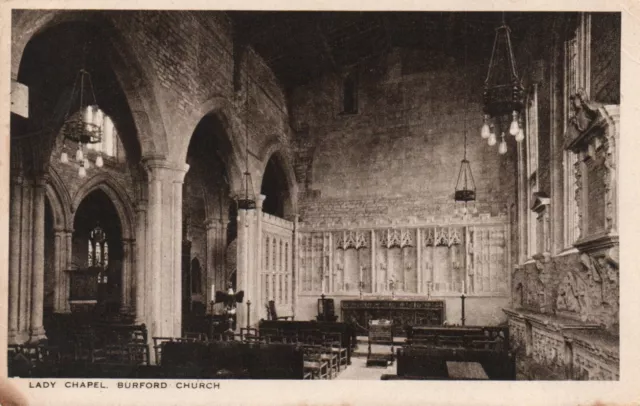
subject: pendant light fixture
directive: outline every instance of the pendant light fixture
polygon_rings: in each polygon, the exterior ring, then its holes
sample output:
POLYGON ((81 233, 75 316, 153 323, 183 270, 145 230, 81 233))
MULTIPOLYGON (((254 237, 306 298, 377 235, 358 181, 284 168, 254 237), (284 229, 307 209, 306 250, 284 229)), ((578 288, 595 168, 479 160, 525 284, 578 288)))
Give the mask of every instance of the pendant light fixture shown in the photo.
MULTIPOLYGON (((63 144, 60 162, 65 164, 70 162, 67 150, 67 141, 77 144, 77 148, 74 155, 75 161, 78 165, 78 177, 85 178, 91 165, 85 150, 90 144, 101 144, 105 127, 109 127, 112 122, 98 106, 90 73, 85 68, 86 50, 87 46, 85 42, 82 59, 82 66, 76 75, 71 93, 67 111, 61 130, 63 138, 63 144)), ((99 168, 103 166, 104 162, 100 152, 95 159, 95 166, 99 168)))
POLYGON ((238 209, 247 210, 251 210, 256 208, 256 203, 251 176, 249 169, 249 123, 250 119, 249 114, 249 70, 247 66, 246 88, 245 91, 246 95, 245 104, 245 160, 244 185, 244 194, 239 197, 237 201, 237 205, 238 209))
MULTIPOLYGON (((464 145, 463 143, 464 152, 455 188, 454 197, 455 201, 464 203, 461 215, 466 216, 469 211, 467 205, 468 202, 476 200, 476 191, 475 184, 472 173, 470 163, 467 159, 467 125, 466 114, 468 106, 468 98, 465 94, 464 116, 464 145)), ((464 68, 463 81, 466 81, 467 64, 467 47, 465 44, 464 57, 464 68)), ((490 132, 490 138, 492 134, 494 136, 496 135, 490 132)), ((475 205, 472 210, 476 211, 475 205)), ((488 139, 491 143, 491 138, 488 139)))
POLYGON ((506 133, 515 137, 516 142, 521 142, 524 138, 524 133, 522 127, 522 115, 524 104, 524 90, 518 74, 510 36, 510 28, 506 25, 504 13, 502 13, 502 24, 497 28, 487 75, 484 85, 483 97, 484 105, 483 124, 481 130, 481 137, 488 140, 488 145, 493 146, 497 143, 499 134, 500 138, 498 150, 499 154, 506 154, 507 150, 506 133))

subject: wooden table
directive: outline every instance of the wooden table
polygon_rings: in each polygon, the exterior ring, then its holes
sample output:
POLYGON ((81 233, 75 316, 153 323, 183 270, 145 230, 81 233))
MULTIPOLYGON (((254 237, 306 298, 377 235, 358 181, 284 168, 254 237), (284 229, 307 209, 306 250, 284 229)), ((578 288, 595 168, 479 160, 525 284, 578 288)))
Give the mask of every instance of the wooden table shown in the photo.
POLYGON ((405 336, 405 326, 442 326, 445 316, 445 302, 440 300, 398 299, 365 299, 363 300, 342 300, 340 304, 342 315, 342 321, 353 325, 359 334, 368 334, 369 321, 377 319, 393 320, 393 336, 405 336))
POLYGON ((487 380, 489 379, 484 369, 480 363, 476 362, 468 362, 450 361, 446 362, 449 377, 450 379, 459 380, 487 380))

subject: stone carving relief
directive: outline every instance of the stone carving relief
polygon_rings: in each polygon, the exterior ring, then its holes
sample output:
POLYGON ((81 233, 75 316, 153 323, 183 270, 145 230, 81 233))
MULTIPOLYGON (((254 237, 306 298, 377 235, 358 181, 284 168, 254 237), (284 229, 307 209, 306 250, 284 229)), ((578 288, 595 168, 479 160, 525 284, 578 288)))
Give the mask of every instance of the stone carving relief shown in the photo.
POLYGON ((562 311, 566 311, 586 316, 585 312, 588 311, 587 294, 587 288, 585 283, 581 278, 577 277, 571 272, 567 272, 561 282, 558 288, 558 294, 556 300, 556 309, 562 311))
POLYGON ((460 236, 461 232, 458 228, 448 227, 434 227, 424 230, 424 247, 443 246, 448 246, 457 245, 461 244, 462 240, 460 236))
POLYGON ((574 113, 570 120, 571 125, 579 132, 584 132, 592 125, 598 116, 598 110, 602 105, 591 101, 588 96, 585 90, 581 88, 577 90, 576 94, 570 96, 571 104, 573 113, 574 113))
POLYGON ((344 231, 337 241, 337 248, 339 249, 346 250, 352 248, 354 249, 367 248, 368 245, 366 233, 358 231, 344 231))
POLYGON ((380 242, 383 247, 390 248, 399 247, 397 248, 414 247, 412 231, 406 230, 389 229, 381 232, 380 242))

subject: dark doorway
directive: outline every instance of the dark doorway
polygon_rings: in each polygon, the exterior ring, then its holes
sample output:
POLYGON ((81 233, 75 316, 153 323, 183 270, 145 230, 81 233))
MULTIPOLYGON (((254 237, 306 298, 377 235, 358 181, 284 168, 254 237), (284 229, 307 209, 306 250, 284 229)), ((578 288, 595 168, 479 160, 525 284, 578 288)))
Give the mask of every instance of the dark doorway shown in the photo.
MULTIPOLYGON (((123 256, 121 223, 116 209, 108 195, 104 191, 98 189, 87 195, 78 207, 74 221, 74 230, 72 242, 72 257, 74 268, 80 270, 88 271, 98 282, 95 307, 91 309, 96 317, 109 318, 118 314, 121 306, 121 293, 123 256)), ((76 287, 72 280, 71 292, 73 297, 76 287)))

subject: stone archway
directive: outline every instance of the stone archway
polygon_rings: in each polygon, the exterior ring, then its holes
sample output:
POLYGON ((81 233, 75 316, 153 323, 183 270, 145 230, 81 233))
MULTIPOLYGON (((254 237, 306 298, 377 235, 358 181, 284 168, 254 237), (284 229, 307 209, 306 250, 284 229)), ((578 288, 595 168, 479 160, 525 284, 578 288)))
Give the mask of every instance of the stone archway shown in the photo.
POLYGON ((120 313, 127 315, 133 314, 134 293, 133 289, 135 276, 135 272, 142 272, 142 270, 135 268, 134 249, 135 251, 135 230, 136 224, 134 214, 133 206, 123 186, 121 185, 107 173, 101 172, 84 183, 82 187, 77 191, 72 200, 72 210, 75 218, 77 211, 84 200, 90 195, 97 191, 102 193, 108 198, 114 209, 120 224, 120 229, 122 241, 121 275, 119 281, 120 313))
POLYGON ((263 211, 291 220, 298 212, 297 196, 298 192, 298 188, 293 167, 283 146, 279 141, 272 141, 267 147, 262 155, 262 166, 261 193, 266 195, 263 211), (280 194, 275 199, 274 208, 269 200, 269 192, 280 194))
MULTIPOLYGON (((144 66, 149 66, 148 62, 141 59, 145 56, 135 52, 129 40, 122 32, 122 28, 110 17, 97 11, 31 10, 14 11, 12 22, 12 59, 11 72, 13 81, 19 79, 24 63, 24 56, 29 45, 36 39, 40 40, 62 25, 76 25, 83 24, 91 27, 106 46, 99 51, 104 53, 126 99, 132 118, 136 141, 139 145, 134 161, 139 161, 141 157, 164 157, 168 155, 168 146, 165 128, 156 100, 151 79, 144 66)), ((48 152, 52 149, 53 139, 45 143, 38 143, 38 145, 24 145, 26 149, 40 148, 44 153, 38 164, 47 167, 48 152)), ((32 157, 34 153, 27 152, 27 156, 32 157)))

